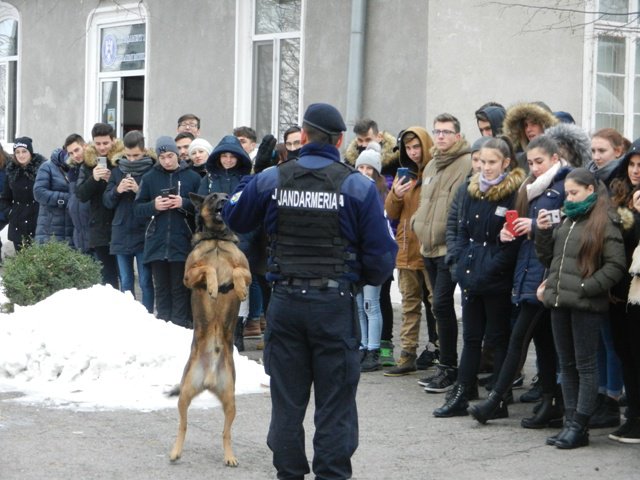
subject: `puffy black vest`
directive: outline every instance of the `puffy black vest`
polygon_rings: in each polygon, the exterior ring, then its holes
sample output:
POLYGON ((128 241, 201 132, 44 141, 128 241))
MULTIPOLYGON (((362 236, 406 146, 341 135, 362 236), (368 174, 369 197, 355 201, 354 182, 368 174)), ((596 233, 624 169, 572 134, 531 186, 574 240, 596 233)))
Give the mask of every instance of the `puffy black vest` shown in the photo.
POLYGON ((279 165, 279 185, 272 195, 278 206, 277 234, 271 236, 272 258, 270 270, 287 278, 320 279, 338 279, 348 270, 347 259, 351 258, 345 248, 347 243, 341 234, 338 209, 343 206, 343 200, 340 192, 342 183, 353 172, 352 168, 342 163, 334 162, 322 169, 308 169, 303 167, 296 161, 290 161, 279 165))

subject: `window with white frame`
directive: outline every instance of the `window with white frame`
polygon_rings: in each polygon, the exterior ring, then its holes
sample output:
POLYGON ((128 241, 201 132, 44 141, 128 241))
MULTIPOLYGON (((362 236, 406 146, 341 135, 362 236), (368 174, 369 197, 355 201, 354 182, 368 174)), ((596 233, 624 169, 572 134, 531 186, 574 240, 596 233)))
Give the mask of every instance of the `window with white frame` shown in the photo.
POLYGON ((18 15, 16 10, 10 5, 0 2, 0 139, 5 143, 14 141, 16 130, 17 102, 18 41, 18 15))
POLYGON ((107 123, 113 126, 119 138, 131 130, 144 130, 147 111, 145 99, 145 80, 146 76, 147 40, 146 10, 142 4, 119 4, 114 7, 97 8, 90 16, 89 32, 87 44, 87 74, 86 131, 90 130, 92 125, 97 122, 107 123))
MULTIPOLYGON (((237 80, 236 107, 240 109, 236 118, 239 123, 250 123, 255 129, 259 138, 270 133, 280 138, 289 126, 298 124, 300 112, 301 57, 302 0, 253 0, 251 15, 247 15, 241 0, 238 9, 241 18, 251 18, 250 32, 247 38, 246 52, 250 58, 250 63, 241 68, 235 74, 249 77, 237 80), (249 93, 250 88, 250 102, 238 98, 249 93)), ((248 61, 239 53, 239 63, 248 61)))
POLYGON ((607 127, 615 128, 626 136, 633 139, 640 137, 640 26, 638 13, 640 5, 640 0, 600 0, 594 24, 595 41, 594 50, 594 92, 595 102, 592 119, 594 130, 607 127))

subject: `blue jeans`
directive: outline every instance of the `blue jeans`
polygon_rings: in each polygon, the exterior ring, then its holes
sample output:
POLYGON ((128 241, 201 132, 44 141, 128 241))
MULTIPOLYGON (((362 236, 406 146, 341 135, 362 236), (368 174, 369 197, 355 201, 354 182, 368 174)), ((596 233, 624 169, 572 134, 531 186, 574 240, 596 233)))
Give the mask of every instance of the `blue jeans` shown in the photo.
POLYGON ((380 296, 381 286, 364 285, 362 292, 356 296, 361 333, 361 346, 367 350, 375 350, 380 348, 380 344, 382 328, 382 316, 380 306, 380 296))
POLYGON ((154 313, 154 289, 150 265, 143 264, 143 252, 138 253, 130 255, 116 255, 118 267, 120 275, 121 291, 130 291, 135 297, 134 286, 134 270, 133 261, 135 257, 138 272, 139 283, 142 294, 142 303, 149 313, 154 313))
POLYGON ((607 317, 602 323, 600 329, 600 342, 598 350, 599 393, 606 394, 614 398, 621 396, 623 386, 622 367, 619 359, 614 347, 611 329, 611 321, 607 317))

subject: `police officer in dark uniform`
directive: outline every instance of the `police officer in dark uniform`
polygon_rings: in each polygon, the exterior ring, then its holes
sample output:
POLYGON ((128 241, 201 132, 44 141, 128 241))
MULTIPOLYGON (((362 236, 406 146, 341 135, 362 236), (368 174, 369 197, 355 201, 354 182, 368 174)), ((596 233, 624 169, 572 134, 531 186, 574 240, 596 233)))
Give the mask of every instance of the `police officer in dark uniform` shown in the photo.
POLYGON ((239 233, 250 232, 263 222, 270 241, 270 254, 267 278, 274 285, 267 315, 264 357, 265 370, 271 377, 272 417, 267 441, 279 479, 301 479, 310 471, 306 455, 303 422, 313 383, 316 406, 313 469, 317 479, 351 479, 351 458, 358 445, 358 425, 356 403, 356 391, 359 378, 359 350, 360 337, 355 299, 356 286, 363 284, 381 285, 392 273, 397 246, 389 231, 375 184, 340 161, 339 147, 346 127, 339 112, 329 104, 312 104, 305 112, 302 129, 302 147, 299 158, 268 169, 243 181, 223 210, 223 217, 231 229, 239 233))

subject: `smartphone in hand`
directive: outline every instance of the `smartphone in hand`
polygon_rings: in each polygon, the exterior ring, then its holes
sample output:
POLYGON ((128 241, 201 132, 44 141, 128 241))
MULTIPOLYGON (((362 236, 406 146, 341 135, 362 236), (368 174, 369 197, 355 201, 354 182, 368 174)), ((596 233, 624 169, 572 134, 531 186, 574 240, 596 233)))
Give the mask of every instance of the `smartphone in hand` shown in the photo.
POLYGON ((518 236, 518 233, 516 233, 515 228, 514 222, 518 219, 518 212, 515 210, 507 210, 505 215, 506 221, 506 229, 514 236, 518 236))
POLYGON ((397 170, 397 175, 400 180, 400 183, 403 184, 407 183, 410 179, 409 169, 405 167, 399 167, 397 170))
POLYGON ((103 156, 99 156, 97 159, 97 165, 98 165, 104 168, 107 168, 107 157, 103 156))

